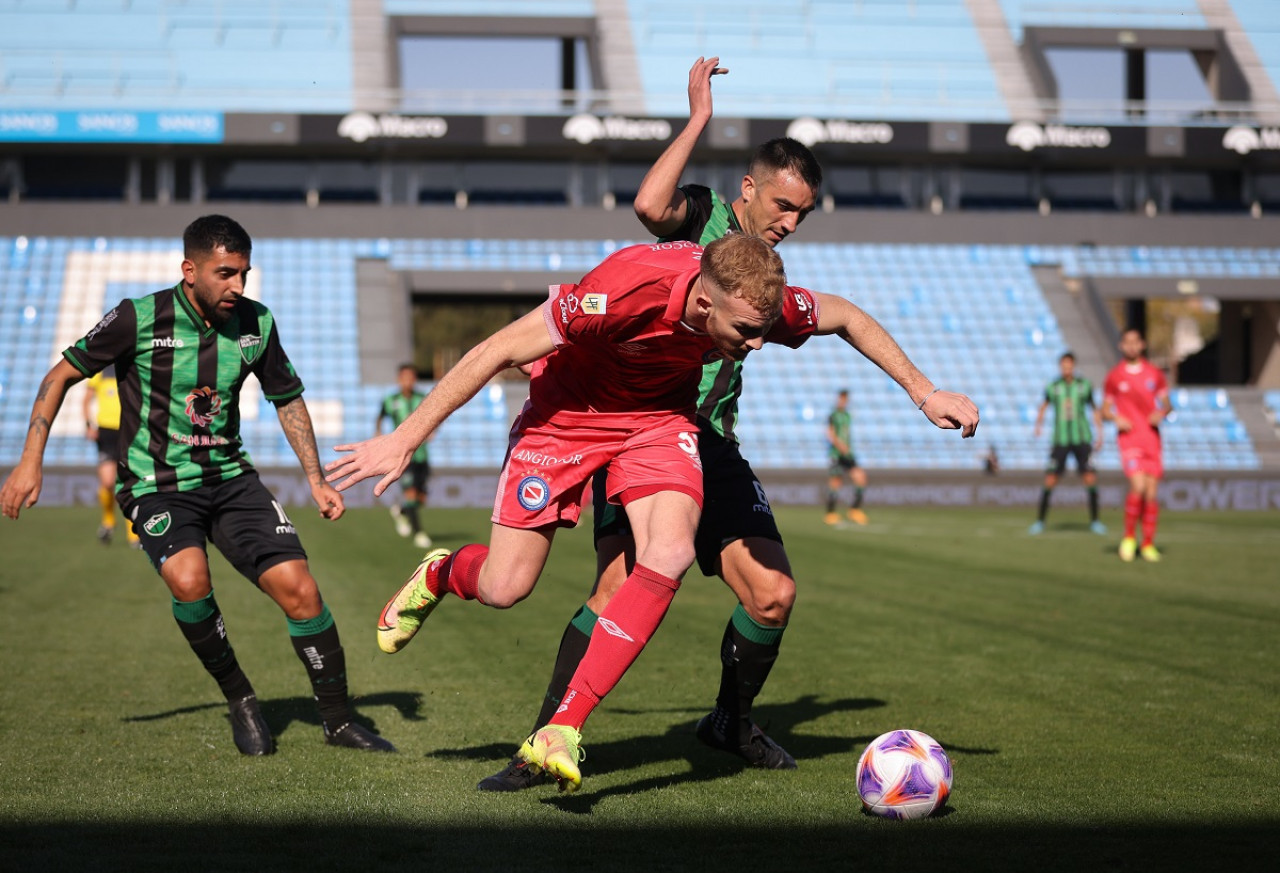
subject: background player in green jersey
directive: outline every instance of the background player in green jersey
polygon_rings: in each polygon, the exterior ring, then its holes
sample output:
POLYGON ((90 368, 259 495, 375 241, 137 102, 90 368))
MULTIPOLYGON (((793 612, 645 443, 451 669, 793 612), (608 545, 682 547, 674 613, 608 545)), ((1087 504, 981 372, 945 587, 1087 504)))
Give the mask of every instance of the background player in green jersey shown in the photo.
POLYGON ((322 516, 335 521, 344 513, 343 497, 324 480, 302 385, 280 344, 273 317, 264 305, 244 297, 252 241, 238 222, 214 214, 196 220, 183 233, 182 280, 170 289, 121 303, 63 355, 39 386, 21 459, 0 490, 0 510, 12 520, 38 500, 42 482, 42 458, 52 424, 68 387, 114 363, 121 401, 119 502, 154 566, 171 593, 172 612, 189 645, 228 700, 234 745, 246 755, 268 755, 276 749, 252 686, 239 665, 213 592, 205 541, 212 540, 233 566, 275 601, 285 613, 290 640, 311 681, 328 745, 393 752, 391 744, 355 722, 348 698, 344 653, 333 618, 323 601, 292 522, 260 480, 242 447, 239 432, 239 391, 250 372, 259 379, 264 396, 276 405, 282 428, 301 463, 322 516))
MULTIPOLYGON (((397 532, 402 537, 412 537, 415 547, 426 549, 433 545, 430 537, 421 529, 420 508, 426 501, 430 469, 427 443, 425 441, 413 455, 408 468, 400 481, 402 502, 391 509, 397 532)), ((383 399, 375 426, 375 434, 382 435, 384 420, 391 420, 392 430, 404 421, 427 396, 416 389, 416 367, 406 362, 399 367, 397 375, 398 390, 383 399)))
POLYGON ((1074 457, 1077 469, 1087 489, 1091 531, 1100 535, 1106 533, 1106 527, 1098 520, 1097 476, 1090 459, 1093 450, 1101 447, 1102 427, 1102 410, 1095 402, 1094 389, 1090 381, 1075 375, 1075 356, 1069 351, 1062 355, 1059 362, 1061 375, 1046 387, 1044 399, 1038 411, 1033 434, 1038 438, 1041 434, 1046 412, 1052 406, 1054 413, 1052 444, 1036 521, 1029 527, 1029 534, 1042 534, 1052 492, 1066 468, 1068 456, 1074 457), (1094 427, 1091 431, 1088 408, 1093 408, 1094 427))
MULTIPOLYGON (((794 769, 796 760, 750 720, 753 703, 774 664, 795 598, 795 582, 765 491, 739 448, 734 431, 742 385, 741 361, 714 361, 704 367, 698 406, 698 446, 703 468, 704 504, 696 538, 697 560, 705 575, 720 575, 739 600, 727 624, 721 647, 722 671, 715 709, 699 722, 697 736, 703 743, 738 756, 752 766, 773 769, 794 769)), ((793 139, 770 140, 756 150, 738 196, 731 203, 704 186, 678 184, 699 136, 712 116, 710 77, 725 73, 714 57, 697 59, 689 74, 690 121, 646 175, 635 201, 635 213, 648 230, 664 240, 689 240, 703 245, 732 231, 757 235, 773 246, 792 233, 813 209, 821 182, 821 168, 807 148, 793 139)), ((877 322, 845 298, 816 293, 823 305, 819 333, 835 333, 891 375, 934 424, 972 435, 979 419, 976 406, 965 396, 936 390, 877 322)), ((535 730, 550 721, 588 645, 599 615, 626 578, 635 557, 635 543, 624 515, 609 504, 598 487, 593 501, 598 577, 591 596, 567 624, 535 730)), ((516 791, 546 782, 545 775, 514 757, 505 768, 477 785, 483 791, 516 791)))
POLYGON ((867 525, 867 517, 861 506, 867 481, 865 470, 859 466, 852 448, 852 416, 848 409, 849 390, 842 390, 837 393, 836 404, 828 419, 826 434, 829 450, 829 465, 828 495, 824 521, 828 524, 835 524, 840 520, 836 510, 840 490, 847 478, 855 487, 848 515, 849 519, 860 525, 867 525))

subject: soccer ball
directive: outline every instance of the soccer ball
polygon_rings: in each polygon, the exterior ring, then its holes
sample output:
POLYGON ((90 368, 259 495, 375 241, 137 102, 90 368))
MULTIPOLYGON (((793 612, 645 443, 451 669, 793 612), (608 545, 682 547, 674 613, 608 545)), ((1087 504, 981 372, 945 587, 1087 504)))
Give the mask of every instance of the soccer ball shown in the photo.
POLYGON ((950 760, 941 745, 930 736, 916 730, 900 729, 883 734, 870 743, 862 753, 857 766, 857 787, 864 809, 877 816, 898 819, 913 819, 926 817, 945 805, 951 789, 953 777, 950 760))

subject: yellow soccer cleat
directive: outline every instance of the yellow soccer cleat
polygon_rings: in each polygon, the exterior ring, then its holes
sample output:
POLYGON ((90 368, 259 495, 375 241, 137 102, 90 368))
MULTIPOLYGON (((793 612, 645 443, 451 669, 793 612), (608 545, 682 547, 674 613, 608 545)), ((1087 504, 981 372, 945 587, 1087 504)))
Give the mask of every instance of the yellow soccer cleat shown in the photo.
POLYGON ((1121 540, 1118 552, 1122 561, 1129 562, 1133 562, 1136 551, 1136 540, 1132 537, 1126 537, 1121 540))
POLYGON ((838 524, 840 520, 838 514, 834 512, 829 512, 824 515, 824 522, 829 525, 834 525, 838 524))
POLYGON ((1139 553, 1143 560, 1150 562, 1159 562, 1162 557, 1160 553, 1153 544, 1146 544, 1141 547, 1139 553))
POLYGON ((561 791, 573 793, 581 786, 581 774, 577 763, 586 757, 580 745, 581 734, 571 727, 563 725, 547 725, 534 733, 523 743, 516 755, 531 766, 540 768, 555 778, 561 791))
POLYGON ((439 601, 438 597, 431 593, 427 584, 429 574, 437 572, 440 563, 451 554, 448 549, 437 549, 427 553, 408 579, 385 605, 378 621, 377 632, 378 645, 385 653, 396 653, 410 641, 439 601))
POLYGON ((864 526, 868 524, 868 518, 866 514, 862 509, 854 508, 849 510, 847 514, 849 519, 855 523, 864 526))

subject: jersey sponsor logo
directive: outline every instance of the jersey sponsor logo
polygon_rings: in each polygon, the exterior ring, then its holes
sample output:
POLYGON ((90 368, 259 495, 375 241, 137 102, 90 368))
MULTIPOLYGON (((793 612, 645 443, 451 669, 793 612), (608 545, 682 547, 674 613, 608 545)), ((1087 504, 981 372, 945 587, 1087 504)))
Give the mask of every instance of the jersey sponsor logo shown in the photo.
POLYGON ((171 526, 172 520, 169 511, 151 516, 142 526, 143 530, 150 536, 157 537, 162 536, 168 531, 171 526))
POLYGON ((1011 125, 1006 134, 1006 144, 1026 152, 1041 148, 1105 149, 1111 145, 1111 134, 1106 127, 1076 127, 1057 124, 1047 124, 1043 126, 1033 121, 1021 121, 1011 125))
POLYGON ((239 337, 239 345, 242 358, 246 364, 253 364, 254 362, 261 353, 263 345, 263 340, 260 335, 244 334, 239 337))
POLYGON ((159 337, 151 339, 151 348, 184 348, 185 344, 184 340, 171 337, 159 337))
POLYGON ((649 347, 643 343, 620 343, 615 346, 616 350, 623 355, 633 357, 639 357, 645 354, 649 347))
POLYGON ((187 395, 185 412, 194 426, 207 427, 220 412, 222 401, 216 389, 205 387, 201 387, 187 395))
POLYGON ((1280 150, 1280 127, 1266 127, 1259 129, 1246 125, 1237 125, 1228 129, 1223 136, 1222 147, 1243 156, 1257 150, 1280 150))
POLYGON ((671 137, 672 129, 670 123, 663 119, 636 119, 617 116, 613 116, 602 119, 594 115, 584 113, 573 116, 567 119, 562 129, 562 136, 584 145, 600 140, 653 141, 667 140, 671 137))
POLYGON ((769 501, 761 483, 757 480, 753 480, 753 484, 758 500, 753 506, 753 512, 763 512, 772 516, 773 514, 769 501))
POLYGON ((602 315, 607 313, 607 294, 591 293, 583 296, 581 302, 582 312, 587 315, 602 315))
POLYGON ((229 445, 231 441, 224 437, 217 435, 196 435, 171 433, 170 438, 172 443, 193 447, 213 447, 229 445))
POLYGON ((887 144, 894 139, 894 130, 891 124, 885 123, 852 122, 843 120, 831 120, 824 122, 814 117, 803 117, 794 120, 789 124, 785 135, 809 147, 821 142, 830 142, 854 144, 880 145, 887 144))
POLYGON ((86 334, 85 338, 86 342, 92 341, 95 336, 113 322, 118 317, 118 307, 106 313, 100 321, 86 334))
POLYGON ((546 506, 550 498, 550 490, 547 481, 538 475, 527 475, 520 481, 517 491, 517 499, 521 506, 530 512, 540 510, 546 506))
POLYGON ((576 455, 565 457, 557 457, 523 449, 512 454, 512 459, 542 466, 553 466, 563 464, 576 465, 582 463, 583 455, 576 455))
POLYGON ((631 642, 635 642, 634 639, 612 620, 603 617, 597 618, 597 624, 608 633, 612 636, 631 642))
POLYGON ((440 139, 448 133, 448 123, 444 118, 436 116, 407 116, 391 114, 374 115, 360 111, 350 113, 340 120, 337 129, 338 135, 358 143, 377 138, 422 139, 440 139))

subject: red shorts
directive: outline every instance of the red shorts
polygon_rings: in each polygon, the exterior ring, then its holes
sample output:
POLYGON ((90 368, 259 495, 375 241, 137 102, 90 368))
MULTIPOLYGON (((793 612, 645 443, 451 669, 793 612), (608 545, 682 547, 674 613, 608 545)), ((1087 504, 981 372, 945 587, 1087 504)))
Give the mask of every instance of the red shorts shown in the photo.
POLYGON ((525 414, 514 422, 507 456, 498 482, 492 522, 509 527, 527 530, 551 525, 576 526, 592 475, 607 463, 609 467, 606 489, 610 502, 623 504, 664 490, 686 493, 702 506, 702 473, 697 444, 697 428, 685 418, 674 416, 636 430, 576 426, 568 427, 545 423, 524 427, 525 414))
POLYGON ((1162 478, 1163 472, 1161 445, 1158 438, 1154 441, 1148 438, 1130 440, 1121 435, 1118 441, 1123 470, 1126 476, 1132 476, 1136 474, 1144 474, 1157 479, 1162 478))

